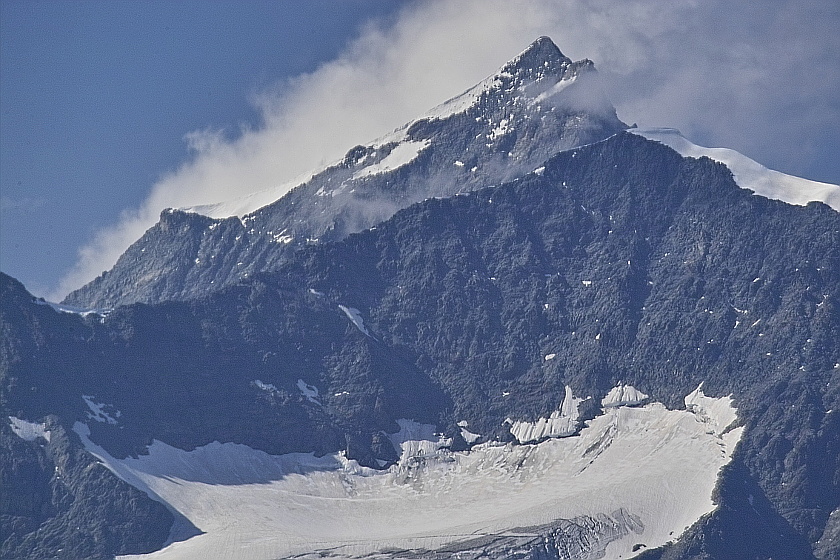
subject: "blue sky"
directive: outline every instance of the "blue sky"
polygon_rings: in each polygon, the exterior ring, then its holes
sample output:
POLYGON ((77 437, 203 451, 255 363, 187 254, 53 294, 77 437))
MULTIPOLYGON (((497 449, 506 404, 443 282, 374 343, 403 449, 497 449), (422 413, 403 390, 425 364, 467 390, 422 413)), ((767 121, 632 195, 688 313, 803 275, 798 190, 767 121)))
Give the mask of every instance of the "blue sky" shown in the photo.
POLYGON ((369 18, 387 16, 400 3, 356 0, 340 2, 226 2, 26 1, 3 0, 0 4, 0 190, 2 197, 0 269, 21 279, 32 290, 43 293, 53 290, 60 276, 76 262, 77 251, 98 230, 115 221, 123 210, 139 205, 159 177, 189 156, 183 136, 192 129, 235 126, 258 119, 249 97, 283 77, 313 71, 321 61, 333 59, 369 18))
POLYGON ((817 180, 840 183, 840 8, 836 1, 767 0, 757 7, 713 0, 698 5, 690 0, 536 1, 468 0, 207 2, 48 1, 0 0, 0 269, 20 279, 34 293, 55 298, 109 267, 120 252, 154 222, 162 207, 217 201, 283 182, 397 126, 487 76, 539 35, 550 35, 569 57, 594 59, 623 121, 647 126, 675 126, 697 144, 733 147, 771 168, 817 180))

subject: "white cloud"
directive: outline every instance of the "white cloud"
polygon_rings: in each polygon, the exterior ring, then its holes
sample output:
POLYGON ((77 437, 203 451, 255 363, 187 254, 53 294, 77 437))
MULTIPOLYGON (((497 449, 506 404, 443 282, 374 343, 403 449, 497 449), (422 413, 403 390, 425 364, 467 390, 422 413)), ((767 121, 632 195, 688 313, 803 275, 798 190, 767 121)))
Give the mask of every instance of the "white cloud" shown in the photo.
POLYGON ((215 130, 193 131, 185 136, 194 157, 158 182, 140 209, 126 213, 117 225, 101 232, 81 251, 78 265, 64 278, 56 295, 62 295, 113 265, 120 253, 154 223, 163 208, 212 203, 272 187, 322 164, 339 158, 351 147, 388 132, 427 109, 467 89, 521 51, 539 35, 550 35, 568 57, 593 59, 606 80, 608 92, 624 122, 677 127, 698 143, 729 146, 773 167, 774 161, 795 171, 812 146, 815 129, 840 129, 840 64, 836 64, 840 43, 836 31, 840 15, 834 1, 773 0, 761 3, 735 3, 718 0, 635 0, 589 1, 431 0, 409 4, 394 21, 369 24, 338 59, 325 63, 313 73, 292 78, 254 96, 263 123, 230 139, 215 130))

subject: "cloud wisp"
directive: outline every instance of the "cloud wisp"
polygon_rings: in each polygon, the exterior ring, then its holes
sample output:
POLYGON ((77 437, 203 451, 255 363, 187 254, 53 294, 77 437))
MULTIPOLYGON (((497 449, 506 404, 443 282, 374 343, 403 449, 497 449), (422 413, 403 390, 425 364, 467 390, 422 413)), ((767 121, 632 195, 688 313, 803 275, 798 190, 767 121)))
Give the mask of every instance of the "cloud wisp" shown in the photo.
POLYGON ((606 2, 562 0, 519 1, 499 0, 430 0, 409 4, 394 21, 370 23, 336 60, 325 63, 314 72, 287 80, 252 96, 262 118, 258 126, 241 130, 233 139, 216 130, 193 131, 184 136, 193 154, 180 168, 159 180, 139 208, 124 212, 116 224, 97 233, 89 244, 80 249, 77 265, 66 274, 51 298, 58 299, 112 266, 120 254, 152 224, 164 208, 211 204, 274 187, 321 165, 338 159, 352 146, 373 140, 485 78, 541 35, 550 35, 568 57, 594 59, 621 120, 643 126, 676 126, 697 143, 732 147, 767 165, 803 173, 822 138, 815 131, 840 129, 840 67, 837 63, 840 41, 836 33, 840 12, 833 1, 774 0, 752 6, 722 1, 677 0, 665 3, 654 0, 613 0, 606 2))

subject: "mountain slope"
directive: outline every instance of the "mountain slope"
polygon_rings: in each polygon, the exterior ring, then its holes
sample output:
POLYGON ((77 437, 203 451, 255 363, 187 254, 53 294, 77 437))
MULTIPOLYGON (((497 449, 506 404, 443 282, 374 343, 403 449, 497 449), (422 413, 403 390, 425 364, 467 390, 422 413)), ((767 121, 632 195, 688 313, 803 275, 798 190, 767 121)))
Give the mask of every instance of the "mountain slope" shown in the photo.
POLYGON ((136 302, 155 302, 199 296, 258 272, 274 269, 299 245, 339 239, 377 224, 400 209, 428 198, 446 196, 504 182, 531 171, 556 152, 601 140, 625 128, 599 90, 592 61, 572 62, 548 38, 542 37, 496 73, 468 91, 371 144, 350 149, 344 159, 315 174, 283 197, 271 190, 242 199, 212 206, 163 211, 160 222, 127 250, 112 270, 65 298, 65 304, 98 308, 136 302))
POLYGON ((737 183, 742 187, 752 191, 756 194, 770 199, 781 200, 790 204, 805 205, 813 201, 823 202, 840 212, 840 186, 799 178, 768 169, 734 150, 723 148, 707 148, 693 144, 679 134, 678 130, 666 128, 642 129, 634 128, 629 131, 665 144, 684 156, 697 158, 705 156, 724 164, 731 170, 737 183))
POLYGON ((448 439, 451 452, 469 448, 469 432, 491 440, 515 442, 515 422, 534 422, 561 409, 567 387, 581 398, 579 421, 593 426, 608 414, 601 401, 621 382, 676 410, 702 382, 705 394, 722 397, 732 393, 744 434, 717 487, 718 510, 695 525, 677 543, 645 554, 658 558, 833 558, 838 545, 826 537, 836 530, 840 468, 840 392, 840 214, 819 202, 799 207, 756 196, 738 187, 727 168, 706 158, 683 158, 668 147, 623 132, 601 142, 557 154, 538 170, 503 186, 413 205, 371 230, 297 251, 277 269, 192 301, 119 307, 106 316, 63 314, 30 298, 5 277, 2 311, 4 338, 0 395, 4 415, 35 423, 53 413, 79 450, 84 444, 72 431, 77 421, 90 430, 90 441, 118 459, 143 452, 153 439, 189 452, 219 440, 271 453, 344 451, 346 456, 370 467, 400 469, 392 437, 404 417, 432 425, 448 439))

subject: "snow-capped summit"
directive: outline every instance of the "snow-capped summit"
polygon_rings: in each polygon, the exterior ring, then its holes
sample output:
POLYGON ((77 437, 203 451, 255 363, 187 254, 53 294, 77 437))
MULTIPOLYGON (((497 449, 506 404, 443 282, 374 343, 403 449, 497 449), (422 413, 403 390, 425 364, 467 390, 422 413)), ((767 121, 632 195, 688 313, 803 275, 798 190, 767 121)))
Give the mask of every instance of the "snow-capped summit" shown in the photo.
MULTIPOLYGON (((523 177, 558 152, 603 140, 626 128, 600 90, 592 61, 572 62, 548 37, 541 37, 497 72, 471 89, 377 140, 351 148, 343 159, 302 178, 302 182, 286 194, 289 184, 228 202, 179 210, 182 215, 176 236, 159 222, 126 251, 111 271, 69 295, 65 303, 86 307, 111 307, 125 303, 179 299, 207 293, 258 272, 274 269, 295 246, 340 239, 373 226, 412 204, 434 197, 447 197, 523 177)), ((172 222, 171 212, 161 221, 172 222)))
POLYGON ((504 70, 513 73, 514 71, 521 72, 525 75, 530 74, 530 78, 536 78, 535 71, 540 72, 540 67, 550 68, 550 72, 556 72, 558 68, 568 66, 572 61, 563 54, 554 42, 548 36, 541 36, 535 40, 532 44, 519 55, 505 65, 504 70))
MULTIPOLYGON (((349 179, 358 179, 393 170, 409 163, 437 139, 441 143, 448 143, 449 131, 437 130, 430 134, 429 123, 460 121, 465 114, 472 119, 467 126, 458 122, 461 133, 460 146, 463 150, 465 139, 478 147, 484 142, 489 149, 501 146, 497 140, 518 130, 522 132, 532 131, 535 126, 525 126, 526 121, 545 121, 547 114, 558 113, 552 117, 575 115, 577 120, 562 120, 557 140, 527 137, 530 147, 544 150, 546 157, 551 155, 554 148, 567 149, 602 138, 605 132, 627 127, 617 119, 614 109, 595 84, 579 84, 573 89, 559 95, 575 82, 595 78, 595 65, 588 59, 574 62, 563 54, 549 37, 541 37, 493 74, 466 91, 431 109, 419 117, 368 144, 351 149, 343 159, 269 189, 220 203, 186 207, 181 210, 215 218, 234 216, 243 217, 279 200, 290 188, 318 184, 315 194, 321 196, 334 196, 348 190, 346 180, 339 184, 325 185, 318 178, 331 169, 338 167, 352 167, 355 171, 349 179), (587 115, 606 118, 606 122, 590 123, 587 115)), ((500 170, 494 169, 491 178, 476 165, 467 170, 474 176, 499 182, 522 173, 523 168, 514 161, 507 161, 509 168, 503 177, 496 176, 500 170)), ((536 127, 551 128, 552 123, 538 122, 536 127)), ((455 193, 431 192, 430 196, 447 196, 455 193)), ((512 157, 522 155, 508 151, 501 154, 512 157)), ((465 163, 455 159, 455 166, 464 167, 465 163)))
MULTIPOLYGON (((531 100, 530 106, 535 101, 545 101, 573 82, 578 75, 587 72, 594 72, 594 65, 588 58, 576 63, 564 55, 549 37, 540 37, 525 50, 493 74, 465 92, 439 105, 418 120, 425 118, 444 118, 482 104, 482 99, 495 98, 496 103, 510 103, 514 98, 531 100)), ((488 107, 486 102, 480 108, 486 110, 488 107)))
POLYGON ((840 213, 812 199, 836 206, 838 188, 777 174, 730 150, 700 148, 668 129, 628 132, 599 92, 591 61, 572 62, 543 37, 480 84, 376 141, 351 148, 343 159, 312 174, 286 195, 270 191, 212 209, 170 210, 103 276, 59 306, 39 301, 17 281, 0 273, 0 495, 5 496, 0 557, 147 558, 368 558, 445 557, 546 559, 635 558, 840 558, 839 423, 840 319, 840 213))

